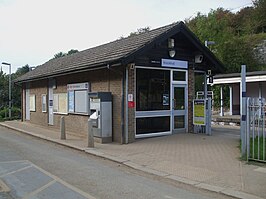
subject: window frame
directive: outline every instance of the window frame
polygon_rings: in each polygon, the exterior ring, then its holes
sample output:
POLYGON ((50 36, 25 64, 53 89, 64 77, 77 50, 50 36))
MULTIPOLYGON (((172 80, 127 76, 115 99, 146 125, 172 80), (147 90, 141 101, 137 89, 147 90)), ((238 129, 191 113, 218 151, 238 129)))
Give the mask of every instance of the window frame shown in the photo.
POLYGON ((53 95, 53 113, 56 114, 61 114, 65 115, 68 114, 68 97, 67 93, 65 93, 61 92, 63 93, 54 93, 53 95), (66 98, 66 106, 65 108, 66 112, 61 111, 59 110, 60 104, 60 98, 59 100, 60 96, 59 98, 60 95, 67 95, 65 96, 66 98), (55 97, 56 95, 58 99, 57 100, 56 102, 55 97), (56 107, 57 107, 57 111, 54 110, 55 108, 56 107), (57 105, 56 103, 57 101, 57 105))
POLYGON ((75 83, 67 84, 67 98, 68 96, 67 103, 67 109, 69 114, 85 115, 89 115, 89 99, 88 94, 90 91, 90 83, 88 82, 81 82, 79 83, 75 83), (76 112, 76 106, 75 93, 78 91, 84 91, 86 93, 85 102, 87 102, 87 104, 85 106, 86 110, 83 112, 76 112), (78 86, 83 86, 85 87, 78 88, 78 86), (77 86, 77 88, 74 87, 77 86))

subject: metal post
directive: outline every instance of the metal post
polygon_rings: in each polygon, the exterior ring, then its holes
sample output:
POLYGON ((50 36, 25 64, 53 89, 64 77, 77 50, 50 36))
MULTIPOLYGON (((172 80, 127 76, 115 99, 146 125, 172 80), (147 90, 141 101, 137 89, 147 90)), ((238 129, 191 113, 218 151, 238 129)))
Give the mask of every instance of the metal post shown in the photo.
POLYGON ((241 153, 242 157, 245 157, 246 149, 247 148, 246 145, 247 144, 246 139, 246 134, 247 128, 246 130, 247 125, 246 116, 247 112, 246 101, 246 65, 242 65, 241 68, 241 91, 242 91, 241 95, 242 99, 241 104, 241 138, 241 153))
POLYGON ((12 99, 11 94, 11 64, 10 63, 2 62, 3 65, 8 65, 9 67, 9 118, 11 121, 11 103, 12 99))
MULTIPOLYGON (((250 113, 250 98, 247 98, 247 121, 246 126, 247 124, 246 130, 247 128, 246 136, 247 144, 246 149, 247 147, 246 158, 247 156, 247 161, 249 161, 250 153, 250 130, 251 132, 250 123, 251 119, 249 118, 251 118, 250 113)), ((253 126, 255 125, 253 124, 252 124, 253 126)))
POLYGON ((207 99, 208 88, 207 81, 207 75, 205 72, 204 79, 204 99, 207 99))
POLYGON ((211 128, 212 112, 212 108, 211 110, 212 104, 212 100, 209 96, 208 98, 207 105, 207 110, 206 114, 207 118, 206 129, 206 134, 208 135, 212 135, 211 128))
POLYGON ((230 115, 233 115, 233 90, 232 86, 229 86, 230 92, 230 115))
POLYGON ((88 119, 88 147, 94 148, 94 138, 93 134, 92 121, 91 119, 88 119))
POLYGON ((11 99, 12 101, 11 96, 11 64, 9 64, 9 118, 11 121, 11 99))
POLYGON ((205 126, 200 126, 204 128, 202 130, 204 131, 201 133, 206 133, 207 135, 208 127, 208 107, 206 103, 207 103, 207 96, 208 90, 207 79, 207 75, 205 71, 204 78, 204 95, 205 111, 205 115, 206 113, 205 118, 205 126))
POLYGON ((223 108, 223 88, 221 85, 220 90, 220 116, 223 116, 224 115, 223 108))
POLYGON ((60 124, 61 138, 60 136, 61 140, 65 140, 66 139, 65 126, 65 120, 64 116, 61 116, 60 120, 60 124))

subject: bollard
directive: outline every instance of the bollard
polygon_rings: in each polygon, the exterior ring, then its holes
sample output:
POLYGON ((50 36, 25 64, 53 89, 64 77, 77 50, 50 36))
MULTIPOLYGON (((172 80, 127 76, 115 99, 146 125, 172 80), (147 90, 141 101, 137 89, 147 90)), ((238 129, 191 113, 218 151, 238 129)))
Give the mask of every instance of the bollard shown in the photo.
POLYGON ((64 116, 61 116, 60 120, 60 124, 61 138, 60 136, 61 140, 65 140, 66 139, 65 126, 65 120, 64 116))
POLYGON ((94 148, 94 139, 92 125, 92 120, 90 119, 88 119, 88 147, 94 148))

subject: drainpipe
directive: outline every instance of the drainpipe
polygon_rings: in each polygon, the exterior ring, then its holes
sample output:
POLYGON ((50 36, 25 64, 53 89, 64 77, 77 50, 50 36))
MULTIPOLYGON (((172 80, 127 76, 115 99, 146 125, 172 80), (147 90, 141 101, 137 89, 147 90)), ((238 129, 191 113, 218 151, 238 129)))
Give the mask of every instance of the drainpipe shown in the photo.
POLYGON ((124 92, 125 82, 125 70, 123 67, 122 80, 122 87, 121 102, 121 125, 122 137, 121 144, 123 144, 125 140, 125 136, 124 121, 124 108, 125 104, 124 95, 125 90, 124 92))
POLYGON ((126 91, 125 89, 126 101, 126 111, 125 109, 126 113, 125 120, 126 120, 125 123, 125 144, 128 144, 128 103, 127 105, 128 101, 128 67, 126 67, 126 86, 125 84, 126 88, 125 86, 126 91))

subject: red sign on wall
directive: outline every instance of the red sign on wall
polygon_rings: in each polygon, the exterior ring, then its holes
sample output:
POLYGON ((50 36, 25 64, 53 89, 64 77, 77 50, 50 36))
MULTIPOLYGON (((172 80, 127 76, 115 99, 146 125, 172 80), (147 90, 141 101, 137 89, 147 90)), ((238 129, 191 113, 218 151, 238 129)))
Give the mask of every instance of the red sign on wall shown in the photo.
POLYGON ((129 101, 128 104, 128 108, 134 108, 135 106, 135 102, 133 101, 129 101))

